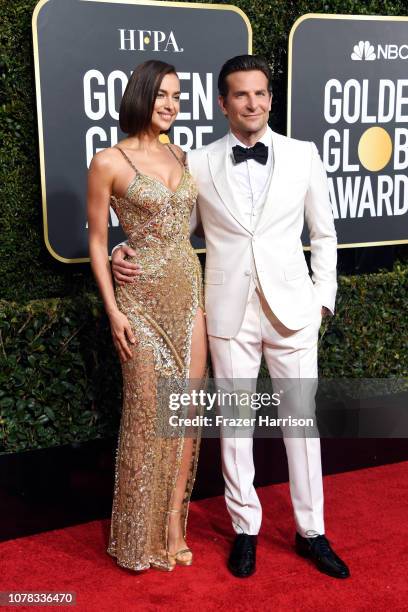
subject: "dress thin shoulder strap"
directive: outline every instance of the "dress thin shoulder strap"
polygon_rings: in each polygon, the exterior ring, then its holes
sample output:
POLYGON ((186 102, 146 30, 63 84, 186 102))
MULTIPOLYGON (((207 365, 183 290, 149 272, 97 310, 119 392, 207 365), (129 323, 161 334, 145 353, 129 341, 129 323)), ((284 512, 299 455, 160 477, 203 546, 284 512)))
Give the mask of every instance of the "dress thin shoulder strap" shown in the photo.
POLYGON ((139 172, 138 170, 133 163, 127 155, 122 148, 117 145, 116 146, 116 147, 122 154, 125 159, 130 165, 137 175, 139 172))
POLYGON ((183 159, 180 159, 173 149, 170 144, 166 143, 166 145, 169 150, 176 159, 184 169, 185 166, 186 160, 186 155, 187 154, 183 153, 183 159))

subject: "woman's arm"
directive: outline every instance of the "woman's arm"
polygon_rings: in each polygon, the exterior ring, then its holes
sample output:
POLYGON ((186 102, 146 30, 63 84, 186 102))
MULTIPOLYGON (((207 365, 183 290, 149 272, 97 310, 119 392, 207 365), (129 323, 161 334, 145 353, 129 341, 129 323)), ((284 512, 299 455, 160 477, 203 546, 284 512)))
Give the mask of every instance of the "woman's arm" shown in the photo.
POLYGON ((102 297, 105 309, 109 318, 114 343, 120 357, 121 361, 125 361, 133 355, 127 341, 133 344, 135 342, 128 319, 119 309, 116 302, 108 255, 108 228, 110 197, 112 192, 113 176, 112 162, 107 150, 95 155, 91 163, 88 174, 88 189, 87 204, 88 216, 89 250, 92 269, 102 297))

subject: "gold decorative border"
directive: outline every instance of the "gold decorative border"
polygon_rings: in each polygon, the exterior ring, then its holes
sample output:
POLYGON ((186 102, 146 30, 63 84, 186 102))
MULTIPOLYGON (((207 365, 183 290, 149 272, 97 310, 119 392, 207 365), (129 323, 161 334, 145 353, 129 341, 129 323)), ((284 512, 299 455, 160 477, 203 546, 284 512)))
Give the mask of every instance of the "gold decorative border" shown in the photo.
MULTIPOLYGON (((292 101, 292 70, 293 48, 293 41, 294 35, 297 29, 302 22, 309 19, 344 20, 386 21, 408 21, 408 17, 404 16, 394 16, 356 15, 347 15, 307 13, 296 20, 292 27, 289 35, 288 48, 288 77, 287 100, 287 135, 291 137, 292 101)), ((367 247, 388 245, 407 244, 408 239, 404 240, 400 240, 376 242, 337 244, 338 248, 348 248, 367 247)), ((310 250, 310 247, 304 247, 305 250, 310 250)))
MULTIPOLYGON (((49 242, 48 233, 48 226, 45 169, 44 138, 43 127, 40 73, 38 41, 37 21, 41 8, 51 0, 40 0, 35 7, 32 18, 32 26, 35 80, 39 149, 40 169, 42 202, 44 237, 44 241, 48 251, 56 259, 64 263, 82 263, 90 261, 89 257, 85 258, 81 258, 69 259, 62 257, 56 253, 49 242)), ((129 4, 147 6, 161 6, 183 8, 205 9, 234 12, 240 15, 246 25, 248 33, 248 53, 252 55, 252 28, 249 20, 246 14, 239 8, 235 6, 226 4, 210 4, 195 2, 181 2, 165 0, 80 0, 84 2, 95 2, 115 4, 129 4)), ((206 252, 206 249, 195 249, 196 254, 206 252)))

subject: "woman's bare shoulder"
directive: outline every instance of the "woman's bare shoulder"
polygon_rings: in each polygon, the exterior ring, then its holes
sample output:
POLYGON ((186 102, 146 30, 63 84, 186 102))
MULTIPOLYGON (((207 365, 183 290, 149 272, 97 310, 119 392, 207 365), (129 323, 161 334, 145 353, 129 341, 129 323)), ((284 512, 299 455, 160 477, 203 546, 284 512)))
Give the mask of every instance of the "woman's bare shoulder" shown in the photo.
POLYGON ((119 152, 113 147, 109 147, 98 152, 94 155, 91 161, 90 170, 109 174, 114 174, 117 167, 120 161, 119 152))

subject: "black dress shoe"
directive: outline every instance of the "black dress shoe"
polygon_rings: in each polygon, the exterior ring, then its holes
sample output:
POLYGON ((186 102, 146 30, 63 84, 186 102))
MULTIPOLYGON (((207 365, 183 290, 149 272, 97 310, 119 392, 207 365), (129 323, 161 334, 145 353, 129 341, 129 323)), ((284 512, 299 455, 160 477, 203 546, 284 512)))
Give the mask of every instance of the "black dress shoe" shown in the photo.
POLYGON ((256 566, 256 551, 257 535, 238 534, 235 539, 232 547, 228 562, 228 568, 233 575, 240 578, 245 578, 250 576, 255 572, 256 566))
POLYGON ((320 571, 330 576, 337 578, 346 578, 350 576, 349 570, 346 564, 336 554, 331 547, 325 535, 319 535, 315 537, 305 538, 296 533, 295 545, 296 551, 299 555, 305 558, 310 558, 315 564, 320 571))

